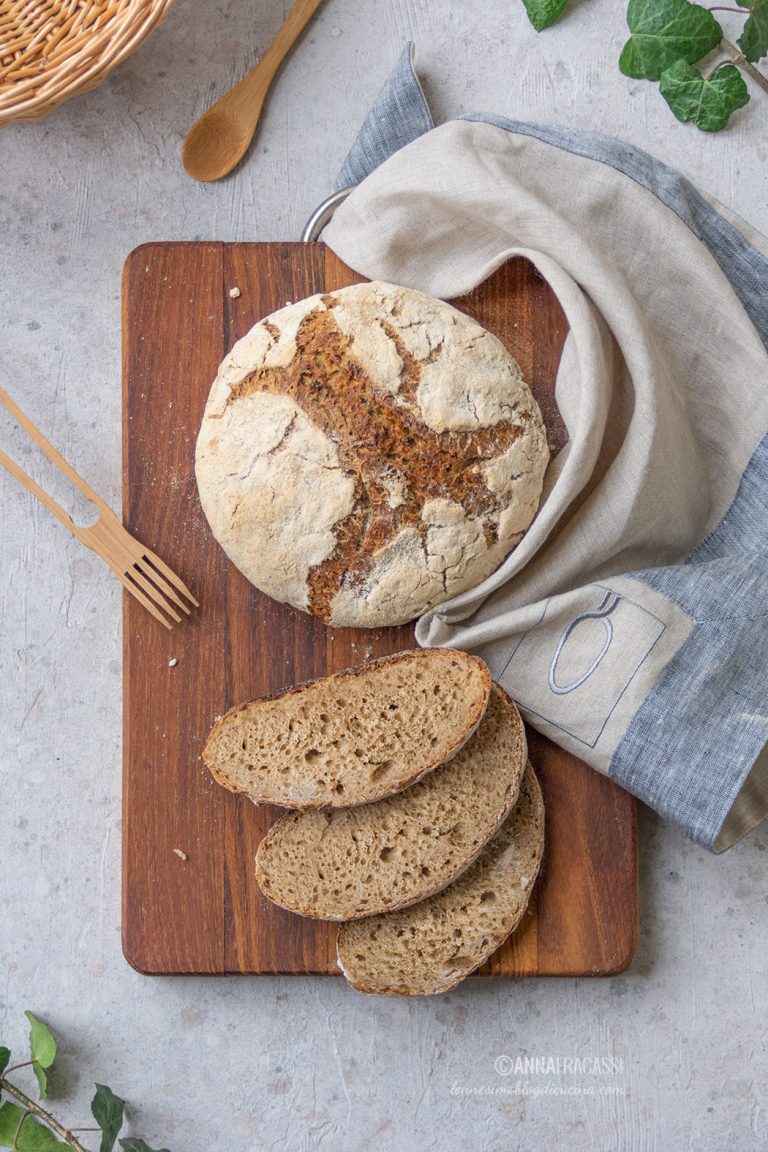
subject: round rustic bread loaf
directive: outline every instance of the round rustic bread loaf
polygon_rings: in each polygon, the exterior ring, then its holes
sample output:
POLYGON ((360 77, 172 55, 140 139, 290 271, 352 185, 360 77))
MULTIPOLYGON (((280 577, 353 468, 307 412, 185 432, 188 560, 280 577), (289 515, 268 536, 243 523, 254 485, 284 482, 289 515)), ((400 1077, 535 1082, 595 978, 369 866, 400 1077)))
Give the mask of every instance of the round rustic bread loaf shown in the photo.
POLYGON ((349 287, 289 305, 256 324, 224 360, 210 392, 197 443, 196 474, 202 504, 216 539, 251 583, 274 598, 313 613, 332 625, 372 627, 402 623, 485 579, 518 543, 537 509, 549 454, 541 415, 516 362, 497 338, 459 311, 425 294, 379 282, 349 287))

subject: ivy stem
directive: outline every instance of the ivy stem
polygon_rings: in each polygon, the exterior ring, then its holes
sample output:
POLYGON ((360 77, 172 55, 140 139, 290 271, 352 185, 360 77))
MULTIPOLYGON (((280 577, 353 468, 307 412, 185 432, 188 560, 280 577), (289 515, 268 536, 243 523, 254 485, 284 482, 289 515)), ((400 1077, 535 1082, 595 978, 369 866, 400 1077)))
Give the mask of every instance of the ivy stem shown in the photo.
POLYGON ((23 1125, 30 1113, 29 1109, 26 1109, 23 1113, 18 1123, 14 1136, 11 1152, 18 1152, 18 1139, 23 1125))
POLYGON ((726 66, 734 66, 736 62, 730 58, 719 62, 705 75, 705 80, 709 82, 718 70, 726 66))
POLYGON ((765 91, 768 92, 768 77, 758 69, 741 53, 737 47, 724 37, 721 41, 721 46, 724 50, 733 54, 733 58, 730 62, 739 67, 765 91))
POLYGON ((29 1061, 23 1062, 15 1064, 9 1067, 5 1071, 5 1076, 16 1070, 32 1065, 35 1062, 31 1060, 29 1061))
POLYGON ((89 1152, 78 1140, 71 1131, 67 1129, 35 1101, 11 1083, 3 1075, 0 1079, 0 1085, 26 1109, 25 1116, 31 1113, 46 1125, 75 1152, 89 1152))
POLYGON ((750 9, 747 8, 716 5, 718 6, 711 6, 707 9, 711 12, 714 11, 722 11, 740 14, 750 14, 750 9))

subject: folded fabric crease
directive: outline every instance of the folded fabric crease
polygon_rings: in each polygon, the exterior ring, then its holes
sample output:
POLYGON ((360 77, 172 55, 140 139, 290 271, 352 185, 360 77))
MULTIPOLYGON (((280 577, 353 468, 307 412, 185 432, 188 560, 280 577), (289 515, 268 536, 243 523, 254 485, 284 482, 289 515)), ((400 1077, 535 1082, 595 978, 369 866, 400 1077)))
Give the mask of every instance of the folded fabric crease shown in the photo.
POLYGON ((416 628, 419 644, 464 647, 485 656, 496 679, 517 699, 531 724, 627 788, 712 851, 727 847, 768 813, 768 694, 766 690, 768 574, 768 242, 676 172, 630 145, 589 132, 530 124, 474 114, 434 128, 408 45, 346 161, 339 183, 359 182, 324 233, 332 249, 356 271, 449 298, 468 291, 513 255, 531 259, 555 292, 570 324, 555 393, 570 439, 548 472, 542 507, 521 544, 488 580, 423 617, 416 628))

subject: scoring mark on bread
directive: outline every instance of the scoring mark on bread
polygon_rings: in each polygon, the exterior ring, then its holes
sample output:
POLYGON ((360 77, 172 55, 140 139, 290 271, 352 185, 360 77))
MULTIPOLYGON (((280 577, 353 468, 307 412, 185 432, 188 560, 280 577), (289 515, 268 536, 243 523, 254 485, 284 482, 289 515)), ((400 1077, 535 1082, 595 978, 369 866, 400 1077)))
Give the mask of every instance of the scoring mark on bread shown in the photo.
POLYGON ((518 544, 538 506, 548 454, 542 418, 514 360, 494 336, 444 302, 392 285, 371 282, 302 300, 260 321, 232 348, 212 385, 196 449, 196 471, 202 504, 215 535, 235 564, 263 592, 316 614, 335 626, 375 626, 402 623, 486 578, 518 544))
MULTIPOLYGON (((322 298, 329 311, 313 310, 302 318, 296 334, 296 354, 287 366, 258 368, 231 389, 228 406, 258 392, 290 397, 335 446, 342 468, 354 482, 354 509, 333 526, 336 545, 330 557, 310 569, 308 605, 312 612, 328 620, 343 582, 359 585, 372 571, 375 556, 409 529, 418 533, 428 570, 434 568, 435 551, 428 546, 429 527, 446 528, 446 523, 430 521, 429 506, 437 501, 453 504, 463 520, 476 519, 486 546, 496 542, 498 518, 502 509, 500 495, 487 484, 482 465, 506 452, 522 435, 520 424, 508 420, 469 432, 436 432, 424 425, 410 401, 418 389, 422 367, 390 323, 381 325, 396 346, 401 363, 400 384, 396 395, 378 387, 351 351, 352 338, 341 331, 332 312, 334 297, 322 298)), ((451 563, 445 563, 438 574, 444 591, 451 563)), ((279 450, 291 430, 291 424, 271 451, 279 450)))

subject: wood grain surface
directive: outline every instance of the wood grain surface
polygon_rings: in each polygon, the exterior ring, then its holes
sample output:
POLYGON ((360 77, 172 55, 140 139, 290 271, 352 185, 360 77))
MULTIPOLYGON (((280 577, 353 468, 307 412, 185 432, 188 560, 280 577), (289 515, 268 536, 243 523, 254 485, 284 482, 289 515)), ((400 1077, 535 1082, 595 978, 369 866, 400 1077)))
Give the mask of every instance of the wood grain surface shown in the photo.
MULTIPOLYGON (((177 570, 203 605, 191 619, 167 634, 131 597, 124 597, 123 949, 128 962, 143 973, 335 973, 335 925, 298 918, 264 899, 254 879, 253 860, 257 844, 280 810, 258 807, 213 783, 199 756, 213 719, 235 703, 414 644, 411 626, 370 631, 335 629, 259 593, 236 570, 212 538, 197 497, 193 468, 195 439, 210 386, 222 357, 256 320, 292 300, 359 280, 322 245, 278 244, 167 243, 141 246, 126 261, 123 286, 124 522, 129 529, 177 570)), ((534 732, 529 732, 531 756, 546 795, 547 835, 544 869, 523 925, 481 971, 498 976, 610 974, 624 969, 635 952, 637 929, 635 804, 625 792, 534 732)), ((554 449, 563 445, 564 432, 554 400, 554 379, 567 327, 550 289, 526 262, 515 259, 457 305, 500 336, 518 360, 540 403, 554 449)))

